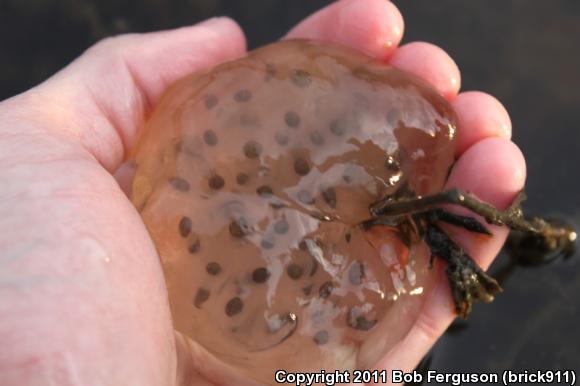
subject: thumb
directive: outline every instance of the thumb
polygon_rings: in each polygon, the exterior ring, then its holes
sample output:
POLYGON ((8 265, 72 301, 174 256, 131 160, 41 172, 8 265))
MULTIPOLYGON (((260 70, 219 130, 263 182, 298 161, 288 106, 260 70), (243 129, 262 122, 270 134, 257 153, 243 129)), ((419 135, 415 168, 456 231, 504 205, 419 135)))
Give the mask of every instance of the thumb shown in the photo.
POLYGON ((218 18, 198 25, 165 32, 125 35, 107 39, 95 45, 67 67, 37 87, 0 104, 0 211, 3 215, 0 225, 0 241, 3 262, 0 278, 16 284, 0 291, 0 308, 12 317, 2 321, 0 337, 16 343, 3 352, 15 365, 9 367, 9 384, 23 384, 37 381, 48 373, 55 377, 105 384, 167 384, 174 381, 177 370, 173 334, 157 256, 134 209, 122 194, 109 172, 115 171, 134 141, 138 128, 167 85, 191 72, 243 54, 245 50, 244 37, 239 27, 230 19, 218 18))

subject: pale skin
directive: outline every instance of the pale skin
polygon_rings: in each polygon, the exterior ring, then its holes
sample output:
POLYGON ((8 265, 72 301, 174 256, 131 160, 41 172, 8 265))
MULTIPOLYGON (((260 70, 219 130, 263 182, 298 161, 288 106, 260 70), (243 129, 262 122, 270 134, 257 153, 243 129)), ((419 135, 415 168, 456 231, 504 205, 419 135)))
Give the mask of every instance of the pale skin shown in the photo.
MULTIPOLYGON (((246 48, 243 32, 231 19, 215 18, 201 24, 170 31, 119 36, 98 43, 57 74, 35 88, 0 103, 0 343, 0 377, 4 386, 41 385, 165 385, 169 386, 242 384, 231 371, 223 370, 197 346, 181 338, 172 328, 164 283, 157 254, 139 216, 121 187, 127 184, 128 169, 118 170, 134 143, 138 129, 169 84, 191 72, 244 55, 246 48)), ((525 163, 520 151, 511 141, 511 120, 502 105, 490 95, 474 91, 460 93, 460 73, 454 62, 442 49, 427 43, 415 42, 399 46, 404 29, 402 16, 392 3, 382 0, 340 0, 304 20, 289 32, 285 38, 318 38, 356 48, 425 79, 455 106, 461 126, 457 151, 458 159, 446 187, 459 187, 502 209, 506 207, 525 183, 525 163)), ((434 270, 441 278, 407 337, 378 364, 378 368, 411 370, 456 317, 441 263, 436 263, 434 270)), ((495 236, 478 243, 468 232, 446 228, 484 268, 490 264, 506 238, 507 230, 490 226, 495 236)))

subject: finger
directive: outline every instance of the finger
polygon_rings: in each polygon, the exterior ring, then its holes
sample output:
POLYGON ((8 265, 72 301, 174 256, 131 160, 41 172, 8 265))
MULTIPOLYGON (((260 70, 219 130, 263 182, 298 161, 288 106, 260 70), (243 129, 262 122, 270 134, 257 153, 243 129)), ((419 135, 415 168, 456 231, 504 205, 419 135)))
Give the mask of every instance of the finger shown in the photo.
MULTIPOLYGON (((521 151, 510 141, 499 138, 489 138, 479 142, 468 149, 458 161, 449 178, 447 188, 455 187, 471 192, 483 200, 501 209, 506 208, 525 184, 525 162, 521 151)), ((399 368, 411 370, 441 335, 455 317, 454 308, 448 282, 444 272, 444 264, 436 259, 434 278, 435 286, 426 299, 422 312, 409 334, 380 364, 380 368, 399 368)), ((455 240, 484 268, 488 267, 499 251, 508 233, 506 228, 490 227, 494 237, 484 239, 464 231, 445 227, 449 234, 455 240)))
POLYGON ((401 40, 404 28, 403 18, 395 5, 390 2, 382 0, 341 0, 326 7, 315 13, 300 23, 289 32, 285 38, 304 38, 315 39, 333 42, 362 51, 374 57, 385 59, 394 51, 401 40))
POLYGON ((490 95, 479 91, 461 92, 453 101, 452 104, 457 115, 460 128, 458 132, 456 155, 462 155, 469 147, 483 139, 491 137, 497 137, 510 139, 512 127, 510 118, 508 113, 504 107, 497 99, 490 95))
POLYGON ((456 96, 460 88, 460 72, 457 66, 451 57, 444 51, 440 48, 432 44, 423 42, 412 42, 399 47, 388 60, 388 64, 392 66, 413 74, 423 79, 433 86, 446 99, 451 100, 456 96))
POLYGON ((169 85, 190 73, 242 55, 245 51, 245 40, 242 32, 235 22, 226 18, 216 18, 194 26, 167 31, 142 34, 132 34, 106 39, 91 48, 77 60, 43 84, 35 92, 45 96, 52 123, 60 132, 77 138, 109 171, 114 171, 133 144, 137 131, 151 105, 155 104, 169 85))
MULTIPOLYGON (((511 141, 500 138, 489 138, 480 141, 471 147, 464 153, 455 166, 448 180, 446 188, 459 188, 467 192, 471 192, 477 197, 501 210, 506 209, 512 201, 516 194, 524 188, 526 174, 526 169, 524 157, 518 147, 511 141)), ((491 237, 474 235, 467 231, 455 228, 449 228, 451 235, 455 240, 459 240, 462 247, 470 254, 485 268, 489 265, 502 246, 508 233, 508 228, 487 225, 495 236, 491 237)), ((474 216, 470 212, 462 208, 453 208, 454 212, 474 216)), ((485 219, 477 218, 485 224, 485 219)))

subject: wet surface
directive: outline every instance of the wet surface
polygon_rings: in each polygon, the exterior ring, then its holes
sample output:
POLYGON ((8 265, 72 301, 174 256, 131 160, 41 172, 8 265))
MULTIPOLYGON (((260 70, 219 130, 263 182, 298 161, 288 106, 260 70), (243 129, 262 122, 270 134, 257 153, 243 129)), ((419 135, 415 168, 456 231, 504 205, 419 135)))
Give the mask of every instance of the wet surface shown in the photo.
MULTIPOLYGON (((461 68, 463 89, 482 89, 498 97, 506 106, 512 117, 515 141, 522 148, 528 163, 528 203, 524 206, 533 213, 561 216, 578 223, 580 211, 580 184, 576 167, 580 162, 580 135, 578 131, 580 96, 580 51, 580 3, 566 0, 533 3, 517 0, 493 3, 483 0, 466 2, 417 0, 413 2, 395 1, 406 17, 406 41, 418 39, 433 42, 448 50, 461 68)), ((3 59, 0 64, 0 98, 7 97, 34 85, 66 64, 99 38, 120 32, 153 30, 192 23, 217 14, 227 14, 237 19, 248 33, 250 45, 254 47, 276 39, 298 20, 325 2, 293 1, 280 6, 269 1, 257 1, 251 8, 241 2, 212 0, 163 2, 154 0, 141 1, 138 7, 128 1, 35 1, 5 0, 0 3, 0 52, 3 59)), ((580 317, 580 301, 577 295, 580 278, 578 258, 546 266, 514 269, 503 284, 505 291, 492 305, 476 307, 467 327, 446 336, 436 345, 431 367, 442 370, 466 370, 493 371, 508 368, 578 368, 580 333, 576 327, 580 317)), ((502 257, 495 266, 498 270, 506 260, 502 257)), ((205 101, 209 107, 216 102, 210 97, 205 101)), ((276 139, 284 143, 285 137, 281 134, 276 139)))
POLYGON ((369 206, 383 197, 435 193, 442 188, 454 159, 456 118, 449 104, 424 82, 349 49, 301 40, 273 44, 251 52, 249 56, 185 78, 166 94, 140 133, 131 158, 136 166, 132 196, 159 251, 167 283, 175 327, 229 364, 268 384, 281 362, 290 371, 370 368, 403 338, 413 324, 432 281, 425 244, 418 240, 405 246, 401 229, 395 226, 359 227, 360 223, 370 217, 369 206), (281 131, 289 140, 280 145, 275 136, 281 131), (317 133, 323 141, 311 142, 312 133, 317 133), (251 115, 251 125, 242 120, 251 115))

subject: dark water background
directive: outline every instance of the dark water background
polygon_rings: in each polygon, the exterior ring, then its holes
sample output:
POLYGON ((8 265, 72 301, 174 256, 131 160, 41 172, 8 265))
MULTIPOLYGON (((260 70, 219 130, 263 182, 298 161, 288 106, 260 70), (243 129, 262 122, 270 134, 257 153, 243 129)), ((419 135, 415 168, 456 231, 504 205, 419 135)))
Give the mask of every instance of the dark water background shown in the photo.
MULTIPOLYGON (((424 0, 396 1, 406 19, 405 41, 424 40, 438 44, 450 53, 461 69, 463 90, 479 89, 491 93, 504 103, 512 117, 515 142, 522 148, 528 163, 528 201, 525 208, 531 212, 564 217, 580 225, 580 124, 580 0, 531 1, 525 0, 490 1, 486 0, 424 0)), ((170 0, 0 0, 0 100, 15 94, 41 81, 65 65, 98 39, 118 33, 148 31, 190 24, 212 16, 228 15, 236 19, 246 31, 251 48, 275 40, 300 19, 330 1, 294 0, 279 1, 267 0, 170 0)), ((438 342, 433 351, 431 367, 443 371, 500 371, 504 369, 580 369, 580 258, 576 257, 540 267, 515 267, 503 284, 505 291, 491 306, 477 306, 467 324, 458 324, 438 342)), ((496 273, 509 263, 507 256, 500 256, 493 268, 496 273)))

